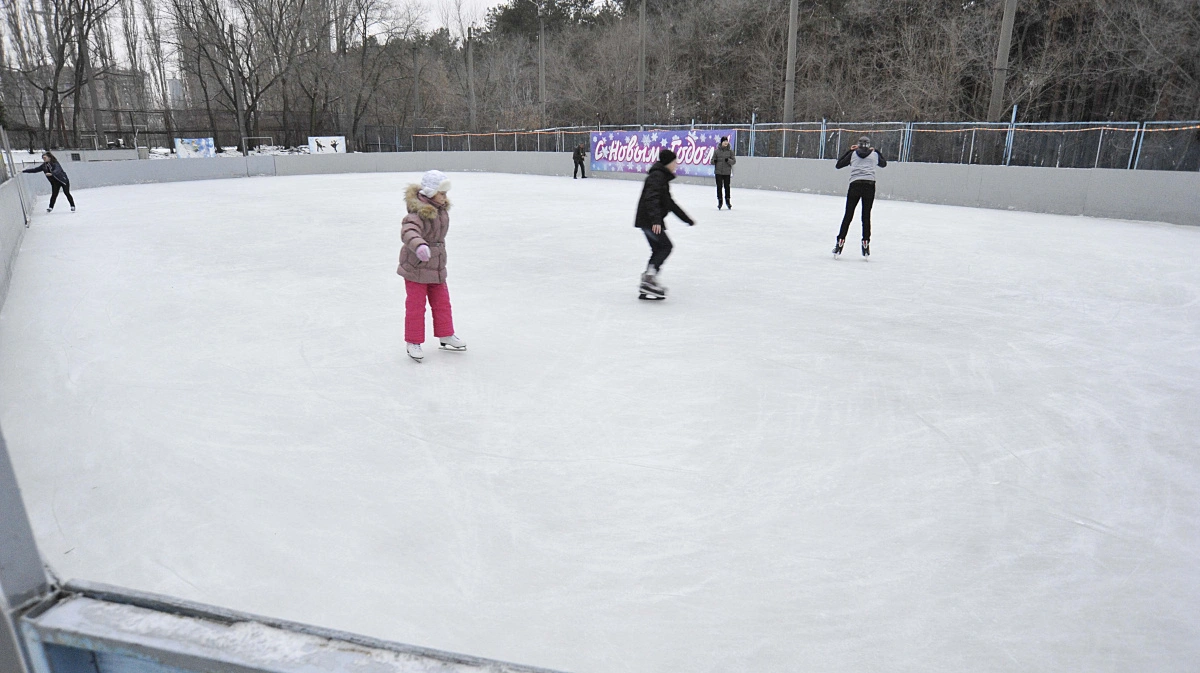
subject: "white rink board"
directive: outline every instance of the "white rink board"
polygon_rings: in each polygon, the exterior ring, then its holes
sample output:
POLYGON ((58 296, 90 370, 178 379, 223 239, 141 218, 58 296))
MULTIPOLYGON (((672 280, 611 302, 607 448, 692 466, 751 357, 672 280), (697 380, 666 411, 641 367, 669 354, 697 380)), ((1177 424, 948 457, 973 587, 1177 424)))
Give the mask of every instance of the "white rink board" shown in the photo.
POLYGON ((637 182, 471 173, 451 175, 450 290, 467 353, 431 352, 420 366, 402 353, 403 283, 394 273, 403 187, 416 173, 261 178, 97 188, 78 193, 79 213, 38 214, 26 234, 0 321, 0 417, 41 550, 58 573, 402 642, 581 673, 773 671, 1191 671, 1200 657, 1200 266, 1200 228, 878 201, 871 263, 858 259, 856 223, 842 261, 829 256, 844 201, 835 197, 736 189, 734 212, 716 212, 710 187, 675 184, 675 197, 700 225, 670 224, 677 249, 666 265, 667 303, 637 302, 634 287, 649 250, 632 224, 637 182))

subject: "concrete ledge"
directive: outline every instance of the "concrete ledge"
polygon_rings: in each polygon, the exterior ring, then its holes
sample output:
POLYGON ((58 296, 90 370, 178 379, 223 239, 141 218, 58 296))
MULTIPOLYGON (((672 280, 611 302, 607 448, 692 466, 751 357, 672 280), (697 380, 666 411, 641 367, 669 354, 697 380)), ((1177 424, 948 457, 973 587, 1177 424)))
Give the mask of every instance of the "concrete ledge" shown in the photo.
MULTIPOLYGON (((885 199, 984 208, 1168 222, 1200 226, 1200 173, 1095 169, 1041 168, 893 162, 878 172, 878 198, 885 199)), ((447 171, 474 171, 557 176, 569 176, 574 168, 568 152, 430 152, 262 156, 204 159, 72 163, 67 165, 74 189, 113 185, 243 177, 384 172, 415 172, 435 168, 447 171)), ((835 195, 846 193, 848 172, 835 170, 833 160, 740 157, 732 180, 736 187, 835 195)), ((49 194, 49 186, 42 175, 23 176, 32 194, 49 194)), ((641 180, 641 174, 592 172, 594 178, 641 180)), ((707 178, 680 177, 680 183, 712 184, 707 178)))

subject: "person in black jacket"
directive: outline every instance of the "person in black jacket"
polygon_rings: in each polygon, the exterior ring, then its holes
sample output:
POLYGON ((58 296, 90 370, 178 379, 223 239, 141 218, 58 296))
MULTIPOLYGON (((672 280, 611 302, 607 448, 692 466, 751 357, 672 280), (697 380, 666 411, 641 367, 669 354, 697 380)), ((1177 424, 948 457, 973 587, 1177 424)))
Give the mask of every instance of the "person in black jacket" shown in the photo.
POLYGON ((635 227, 642 229, 651 247, 651 255, 645 272, 641 278, 639 299, 664 299, 668 290, 656 280, 662 265, 670 254, 673 246, 666 233, 665 215, 672 213, 692 227, 696 223, 673 200, 670 194, 669 183, 674 179, 677 166, 676 156, 673 151, 666 149, 660 151, 658 161, 649 169, 640 198, 635 219, 635 227))
POLYGON ((579 174, 582 173, 582 177, 586 179, 585 162, 587 150, 582 142, 577 145, 573 152, 574 169, 573 174, 573 179, 577 179, 579 174))
POLYGON ((69 189, 69 178, 56 158, 49 151, 42 154, 43 164, 24 170, 23 173, 32 173, 43 172, 51 185, 52 191, 47 212, 52 212, 61 188, 70 205, 71 211, 75 212, 75 203, 69 189))

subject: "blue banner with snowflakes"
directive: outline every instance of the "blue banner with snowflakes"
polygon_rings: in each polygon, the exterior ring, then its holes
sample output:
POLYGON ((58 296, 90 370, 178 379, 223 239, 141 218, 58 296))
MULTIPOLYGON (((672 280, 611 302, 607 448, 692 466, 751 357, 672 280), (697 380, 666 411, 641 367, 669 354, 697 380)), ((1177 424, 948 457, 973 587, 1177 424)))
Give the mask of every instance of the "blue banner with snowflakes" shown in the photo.
POLYGON ((680 130, 626 131, 599 131, 591 133, 591 169, 596 171, 644 173, 657 161, 660 150, 671 149, 677 156, 678 164, 677 174, 692 176, 714 176, 712 158, 722 136, 728 137, 732 147, 736 147, 735 130, 680 130))

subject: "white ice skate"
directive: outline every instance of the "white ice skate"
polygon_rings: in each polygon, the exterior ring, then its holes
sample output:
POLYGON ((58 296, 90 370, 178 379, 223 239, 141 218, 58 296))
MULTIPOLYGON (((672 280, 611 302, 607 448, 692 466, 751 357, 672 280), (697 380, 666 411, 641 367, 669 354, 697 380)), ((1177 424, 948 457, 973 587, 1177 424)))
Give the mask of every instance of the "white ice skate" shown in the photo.
POLYGON ((406 351, 409 357, 417 362, 421 362, 424 357, 421 344, 415 343, 406 343, 406 351))
POLYGON ((657 277, 657 271, 648 268, 647 272, 642 275, 639 290, 639 299, 646 300, 662 300, 666 298, 667 288, 659 283, 657 277))
POLYGON ((440 338, 440 348, 444 350, 455 351, 465 351, 467 347, 465 342, 455 335, 440 338))

